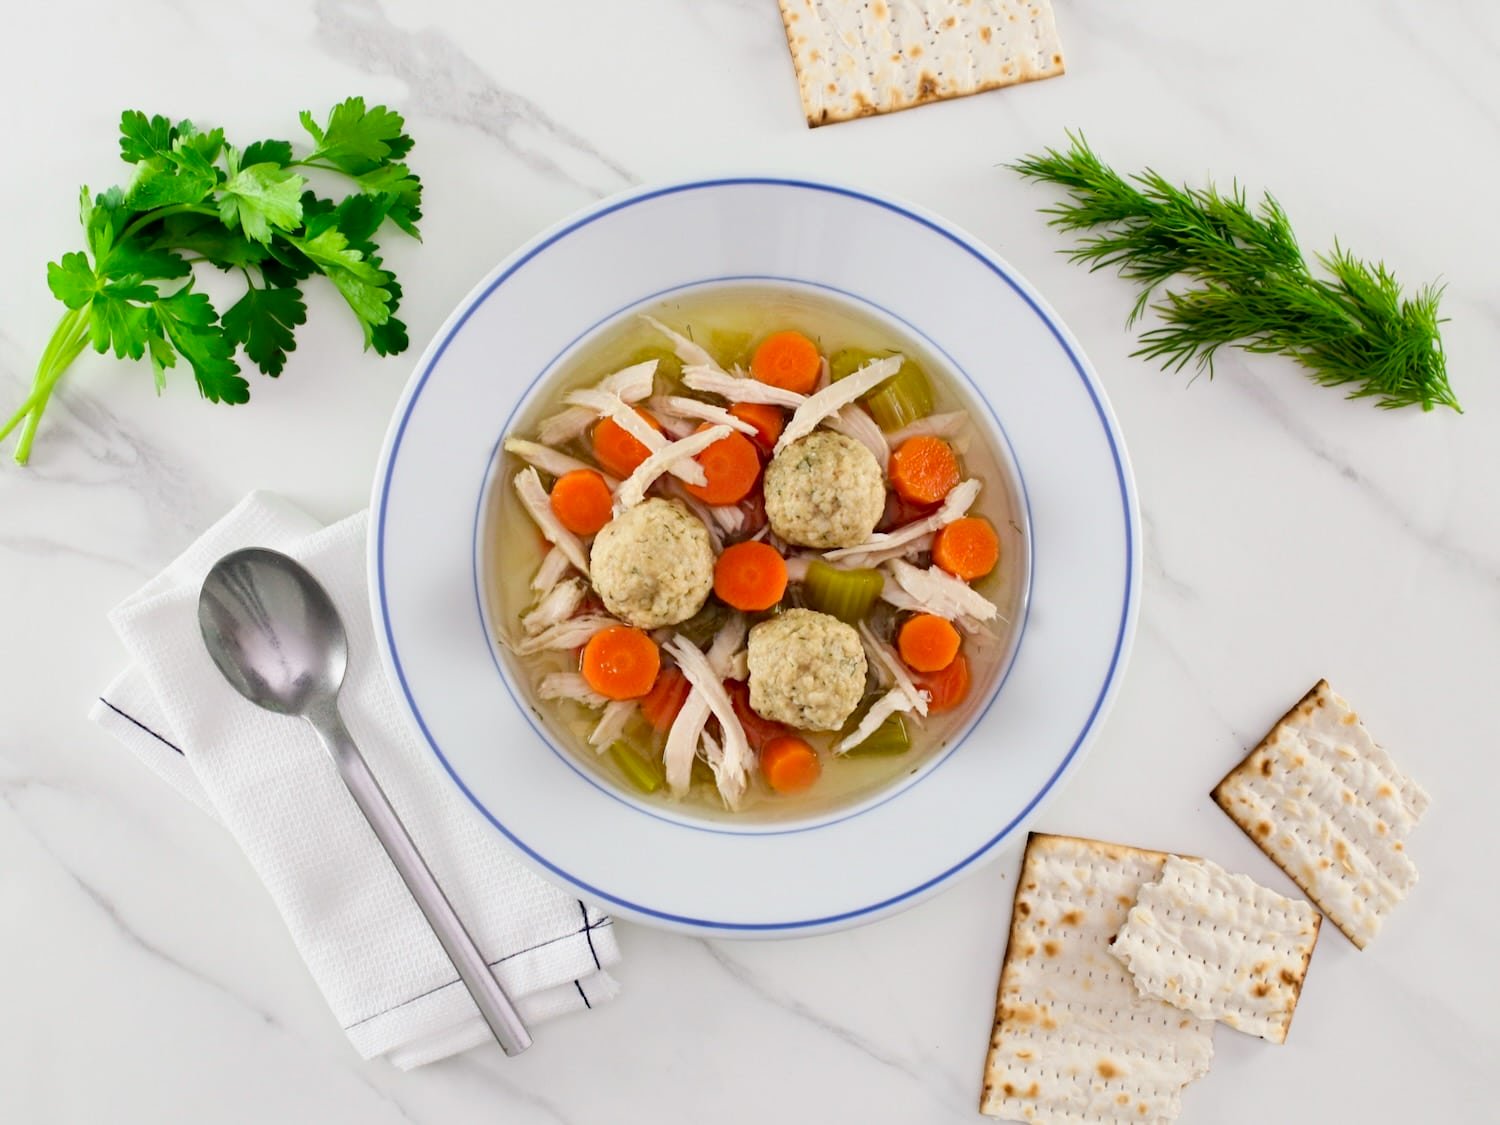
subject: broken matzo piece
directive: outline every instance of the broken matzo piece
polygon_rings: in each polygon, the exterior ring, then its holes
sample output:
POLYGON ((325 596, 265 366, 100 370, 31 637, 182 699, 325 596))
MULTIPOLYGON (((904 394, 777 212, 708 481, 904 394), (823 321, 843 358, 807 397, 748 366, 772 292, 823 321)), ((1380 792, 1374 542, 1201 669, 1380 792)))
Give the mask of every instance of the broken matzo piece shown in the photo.
POLYGON ((1417 880, 1417 870, 1406 853, 1403 841, 1427 809, 1429 795, 1397 768, 1386 752, 1374 742, 1350 706, 1321 680, 1213 791, 1213 799, 1287 874, 1358 948, 1364 949, 1378 933, 1386 915, 1405 897, 1417 880))
POLYGON ((998 992, 996 1021, 986 1064, 980 1110, 989 1116, 1044 1125, 1050 1122, 1128 1122, 1159 1125, 1178 1117, 1182 1086, 1207 1072, 1212 1058, 1212 1024, 1138 991, 1123 965, 1109 953, 1109 942, 1119 930, 1142 885, 1160 876, 1166 854, 1069 837, 1031 834, 1023 861, 998 992))
POLYGON ((1278 1043, 1284 1043, 1318 935, 1321 917, 1308 903, 1286 897, 1208 861, 1169 856, 1159 878, 1143 886, 1110 950, 1129 970, 1138 989, 1204 1019, 1217 1019, 1236 1029, 1278 1043))
POLYGON ((779 0, 807 122, 812 127, 1063 74, 1063 61, 1050 0, 779 0))

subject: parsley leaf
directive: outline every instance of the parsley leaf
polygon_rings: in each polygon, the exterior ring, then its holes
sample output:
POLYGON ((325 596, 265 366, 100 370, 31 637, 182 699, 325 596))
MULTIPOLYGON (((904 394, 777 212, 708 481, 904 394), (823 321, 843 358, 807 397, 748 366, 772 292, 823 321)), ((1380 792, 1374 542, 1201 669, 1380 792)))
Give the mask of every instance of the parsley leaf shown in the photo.
POLYGON ((219 215, 224 225, 232 230, 238 225, 249 239, 262 243, 270 242, 272 229, 293 230, 302 222, 301 190, 305 180, 295 173, 272 163, 254 164, 235 170, 236 159, 231 153, 230 166, 232 173, 220 189, 219 215))
POLYGON ((401 161, 413 148, 400 114, 354 96, 336 105, 322 125, 305 111, 300 117, 316 146, 300 159, 288 140, 264 139, 237 151, 217 128, 203 131, 191 122, 129 110, 120 116, 120 157, 133 168, 129 184, 94 194, 82 188, 78 203, 85 249, 68 252, 47 266, 47 285, 66 310, 38 363, 31 392, 0 430, 0 440, 20 426, 15 459, 25 464, 38 423, 57 381, 86 347, 148 362, 158 391, 165 387, 168 373, 185 361, 205 399, 234 404, 249 401, 249 386, 235 357, 240 352, 269 377, 282 373, 295 346, 295 330, 308 319, 301 283, 321 274, 338 290, 360 324, 367 348, 387 356, 408 347, 406 326, 395 316, 403 289, 382 263, 377 237, 388 223, 415 237, 421 214, 421 180, 401 161), (247 286, 221 318, 208 295, 194 288, 196 263, 243 275, 247 286), (299 169, 308 166, 344 179, 352 190, 340 200, 312 191, 299 169))
POLYGON ((310 114, 304 111, 299 119, 318 145, 309 161, 324 161, 345 172, 356 176, 373 171, 389 161, 398 160, 410 150, 413 141, 404 134, 404 121, 401 115, 381 105, 366 110, 364 98, 355 96, 334 107, 325 126, 319 127, 310 114))
POLYGON ((258 288, 251 286, 240 299, 224 313, 221 322, 225 335, 233 344, 242 345, 247 356, 267 375, 278 376, 283 369, 287 353, 295 348, 293 329, 306 321, 306 308, 300 292, 295 286, 278 288, 258 288))
POLYGON ((243 403, 249 400, 248 383, 238 375, 238 365, 232 358, 235 346, 219 328, 217 315, 206 295, 191 290, 190 286, 152 304, 152 310, 164 336, 191 366, 201 393, 212 402, 243 403))

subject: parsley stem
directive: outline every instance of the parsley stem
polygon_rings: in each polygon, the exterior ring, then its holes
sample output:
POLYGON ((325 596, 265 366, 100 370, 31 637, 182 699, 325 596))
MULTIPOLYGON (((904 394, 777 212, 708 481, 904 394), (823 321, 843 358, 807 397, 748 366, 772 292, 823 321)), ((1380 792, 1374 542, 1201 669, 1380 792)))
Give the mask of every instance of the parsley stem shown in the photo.
POLYGON ((54 332, 39 361, 31 393, 0 430, 0 441, 9 435, 17 425, 25 423, 15 452, 16 463, 26 465, 37 425, 53 390, 63 373, 79 355, 88 342, 87 322, 88 305, 65 313, 54 332))
POLYGON ((172 215, 190 213, 214 215, 218 213, 216 208, 195 204, 177 204, 147 211, 128 224, 116 238, 115 243, 122 242, 146 225, 172 215))

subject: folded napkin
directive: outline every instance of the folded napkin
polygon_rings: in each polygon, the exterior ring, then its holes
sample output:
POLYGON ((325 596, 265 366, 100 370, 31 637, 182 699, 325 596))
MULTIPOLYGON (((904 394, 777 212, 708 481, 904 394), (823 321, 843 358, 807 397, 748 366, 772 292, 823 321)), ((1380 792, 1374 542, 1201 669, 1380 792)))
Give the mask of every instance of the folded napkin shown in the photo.
POLYGON ((528 1024, 605 1001, 618 990, 605 968, 619 959, 611 919, 531 873, 456 790, 412 728, 380 667, 369 607, 363 513, 325 528, 283 499, 254 492, 109 616, 130 657, 130 665, 104 692, 91 714, 160 775, 228 828, 261 878, 334 1014, 362 1057, 384 1056, 405 1070, 490 1040, 477 1009, 315 736, 302 720, 262 711, 240 697, 219 674, 202 643, 197 620, 198 588, 213 561, 245 545, 269 547, 298 558, 326 587, 344 620, 351 657, 340 703, 345 722, 466 927, 528 1024))

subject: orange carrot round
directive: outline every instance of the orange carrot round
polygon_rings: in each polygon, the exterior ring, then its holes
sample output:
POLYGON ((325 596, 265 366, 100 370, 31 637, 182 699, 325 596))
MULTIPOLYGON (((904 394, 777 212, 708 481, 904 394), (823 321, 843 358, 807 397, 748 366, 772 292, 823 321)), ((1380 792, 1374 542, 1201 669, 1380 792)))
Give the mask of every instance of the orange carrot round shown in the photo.
POLYGON ((929 694, 928 713, 942 712, 956 707, 967 695, 970 684, 970 673, 966 657, 960 652, 944 670, 915 677, 916 686, 929 694))
POLYGON ((550 494, 550 502, 553 512, 565 527, 576 534, 585 536, 594 535, 610 520, 612 513, 612 496, 603 476, 594 470, 581 469, 567 472, 557 479, 550 494))
POLYGON ((638 629, 625 626, 610 626, 593 635, 584 647, 580 670, 592 690, 612 700, 636 699, 646 695, 652 689, 660 668, 660 657, 657 645, 647 634, 638 629))
POLYGON ((756 349, 752 357, 750 371, 752 377, 764 383, 803 394, 809 394, 818 382, 821 366, 821 358, 816 345, 811 339, 796 331, 781 331, 766 337, 756 349))
POLYGON ((903 623, 897 637, 898 649, 902 659, 913 670, 924 672, 938 672, 948 667, 956 657, 962 639, 952 623, 941 617, 931 614, 916 614, 903 623))
POLYGON ((691 685, 678 669, 669 667, 660 671, 650 692, 641 698, 639 706, 644 717, 655 730, 665 733, 670 729, 690 693, 691 685))
POLYGON ((714 591, 720 600, 736 609, 753 612, 768 609, 782 599, 788 580, 787 566, 781 556, 770 544, 751 540, 728 546, 717 560, 714 572, 714 591))
POLYGON ((892 486, 902 498, 917 504, 934 504, 942 501, 961 480, 957 458, 951 446, 940 438, 922 435, 907 439, 891 456, 889 475, 892 486))
POLYGON ((710 505, 725 505, 737 503, 750 493, 759 478, 761 463, 754 444, 745 435, 733 430, 725 437, 720 439, 701 452, 695 459, 703 468, 707 483, 702 486, 687 484, 683 486, 694 496, 710 505))
POLYGON ((738 403, 731 406, 729 412, 734 416, 756 427, 756 434, 751 439, 767 453, 771 453, 784 427, 785 418, 781 408, 770 404, 748 403, 738 403))
POLYGON ((792 735, 782 735, 768 740, 759 752, 759 765, 767 783, 778 793, 787 794, 805 790, 816 782, 821 772, 821 763, 813 747, 802 738, 792 735))
MULTIPOLYGON (((618 477, 628 477, 651 453, 640 441, 622 428, 613 418, 604 417, 595 426, 592 437, 592 443, 595 460, 608 472, 618 477)), ((660 432, 661 426, 654 417, 642 408, 636 407, 636 412, 654 429, 660 432)))
POLYGON ((943 570, 966 581, 979 578, 991 572, 999 562, 1000 546, 996 531, 989 521, 981 517, 963 517, 940 529, 934 538, 932 550, 933 562, 943 570))

